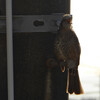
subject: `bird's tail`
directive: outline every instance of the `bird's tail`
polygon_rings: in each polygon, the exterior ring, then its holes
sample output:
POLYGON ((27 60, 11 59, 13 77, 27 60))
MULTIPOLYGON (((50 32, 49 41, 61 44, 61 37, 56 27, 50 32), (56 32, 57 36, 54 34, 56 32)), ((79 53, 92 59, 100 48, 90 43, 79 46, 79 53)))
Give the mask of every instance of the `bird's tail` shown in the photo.
POLYGON ((74 90, 75 94, 83 94, 84 93, 80 80, 78 70, 76 68, 74 78, 74 90))
POLYGON ((83 94, 84 92, 83 91, 79 77, 78 70, 76 69, 68 69, 67 72, 68 70, 67 75, 67 82, 66 93, 67 93, 74 94, 72 93, 79 94, 83 94))
POLYGON ((66 89, 66 93, 69 93, 68 88, 69 90, 69 69, 67 69, 67 84, 66 89))
POLYGON ((74 77, 72 73, 72 70, 71 69, 67 69, 67 85, 66 92, 72 94, 74 91, 74 77))

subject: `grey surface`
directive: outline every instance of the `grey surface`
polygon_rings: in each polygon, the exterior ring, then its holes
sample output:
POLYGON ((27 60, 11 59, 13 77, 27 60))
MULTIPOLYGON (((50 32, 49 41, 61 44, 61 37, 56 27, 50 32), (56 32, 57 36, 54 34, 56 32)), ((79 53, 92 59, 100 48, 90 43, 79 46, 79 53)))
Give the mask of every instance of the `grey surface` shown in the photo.
MULTIPOLYGON (((46 15, 26 15, 22 16, 22 15, 13 16, 13 32, 57 32, 59 25, 64 14, 65 13, 54 13, 56 14, 46 15), (38 22, 35 26, 35 22, 38 21, 38 22), (40 23, 43 22, 43 24, 40 23)), ((0 33, 4 33, 6 32, 5 28, 6 30, 6 20, 5 16, 0 16, 0 33)))

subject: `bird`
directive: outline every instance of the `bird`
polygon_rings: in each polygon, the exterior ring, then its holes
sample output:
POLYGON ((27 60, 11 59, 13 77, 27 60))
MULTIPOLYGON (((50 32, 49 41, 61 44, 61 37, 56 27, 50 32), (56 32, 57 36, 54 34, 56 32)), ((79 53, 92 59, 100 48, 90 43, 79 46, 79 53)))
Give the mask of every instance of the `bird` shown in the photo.
MULTIPOLYGON (((62 72, 66 72, 64 71, 67 70, 67 78, 66 93, 74 94, 72 93, 78 94, 82 94, 84 93, 80 80, 79 76, 78 67, 80 63, 80 61, 81 47, 79 41, 79 40, 77 36, 72 27, 72 15, 68 14, 65 14, 62 18, 61 22, 59 26, 58 33, 57 31, 56 37, 54 43, 54 53, 56 57, 58 64, 60 67, 62 72)), ((52 61, 54 61, 53 59, 52 61)))

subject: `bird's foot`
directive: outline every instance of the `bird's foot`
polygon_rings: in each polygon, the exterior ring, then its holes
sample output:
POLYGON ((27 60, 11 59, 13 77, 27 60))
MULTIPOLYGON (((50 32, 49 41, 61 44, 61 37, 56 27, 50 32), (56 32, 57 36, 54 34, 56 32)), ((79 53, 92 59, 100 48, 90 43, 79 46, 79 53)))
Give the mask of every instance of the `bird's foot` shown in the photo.
POLYGON ((46 62, 47 67, 50 69, 51 69, 58 66, 58 65, 57 61, 53 58, 49 58, 46 62))
POLYGON ((62 72, 66 72, 65 71, 66 62, 64 61, 60 61, 60 64, 59 64, 62 72))

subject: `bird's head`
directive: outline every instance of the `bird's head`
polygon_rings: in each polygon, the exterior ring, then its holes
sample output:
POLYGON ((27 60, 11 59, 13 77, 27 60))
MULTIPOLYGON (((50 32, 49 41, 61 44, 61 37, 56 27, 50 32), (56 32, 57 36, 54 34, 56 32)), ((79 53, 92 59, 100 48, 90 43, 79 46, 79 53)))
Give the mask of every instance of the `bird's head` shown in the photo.
POLYGON ((68 24, 72 24, 72 15, 68 14, 65 14, 62 19, 62 22, 66 22, 68 24))
POLYGON ((72 20, 72 15, 68 14, 65 14, 62 19, 61 23, 61 27, 67 28, 71 28, 72 20))

